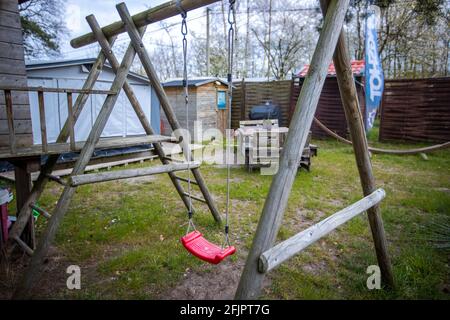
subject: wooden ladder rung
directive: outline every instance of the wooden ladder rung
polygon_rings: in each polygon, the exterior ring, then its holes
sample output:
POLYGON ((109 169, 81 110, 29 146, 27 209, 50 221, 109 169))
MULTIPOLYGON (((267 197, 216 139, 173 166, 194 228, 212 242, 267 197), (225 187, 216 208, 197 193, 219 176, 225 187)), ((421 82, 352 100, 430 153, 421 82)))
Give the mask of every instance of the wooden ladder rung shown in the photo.
POLYGON ((32 209, 37 211, 40 214, 46 218, 49 219, 51 218, 51 215, 45 210, 37 206, 32 204, 31 206, 30 204, 30 208, 32 208, 32 209))
POLYGON ((167 173, 186 170, 189 168, 198 168, 201 164, 197 162, 188 163, 170 164, 146 168, 129 169, 117 171, 95 173, 71 176, 69 179, 69 184, 74 187, 86 184, 96 183, 117 180, 138 177, 153 175, 158 174, 167 173))
POLYGON ((30 256, 32 256, 34 252, 34 250, 32 249, 18 236, 19 237, 15 237, 14 239, 23 250, 30 256))
MULTIPOLYGON (((183 177, 175 176, 176 179, 182 181, 189 183, 189 180, 183 177)), ((194 180, 196 179, 191 179, 190 182, 191 184, 198 185, 198 183, 194 180)))
POLYGON ((193 198, 192 199, 203 203, 207 203, 208 202, 204 199, 196 196, 191 195, 193 194, 190 195, 189 193, 185 192, 184 191, 184 195, 187 197, 193 198))

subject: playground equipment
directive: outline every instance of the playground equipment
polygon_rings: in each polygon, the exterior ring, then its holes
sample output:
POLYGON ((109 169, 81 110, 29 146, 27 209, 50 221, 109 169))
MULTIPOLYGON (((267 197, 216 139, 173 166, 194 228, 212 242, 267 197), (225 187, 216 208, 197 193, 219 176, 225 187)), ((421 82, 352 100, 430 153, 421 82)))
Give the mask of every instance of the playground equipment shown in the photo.
POLYGON ((235 297, 237 299, 253 299, 259 296, 265 275, 269 271, 337 227, 367 209, 367 211, 378 261, 384 283, 389 286, 393 286, 394 282, 391 265, 387 250, 387 244, 379 204, 385 194, 382 190, 376 191, 375 183, 361 114, 346 42, 345 32, 342 28, 350 0, 320 0, 324 18, 324 22, 315 51, 292 118, 289 132, 280 158, 279 169, 272 182, 235 297), (275 246, 274 245, 283 217, 298 167, 297 165, 304 149, 327 73, 328 65, 333 58, 344 109, 353 144, 354 151, 363 191, 365 198, 319 223, 275 246))
MULTIPOLYGON (((274 176, 235 297, 239 299, 253 299, 259 296, 265 274, 275 267, 348 220, 367 210, 378 262, 384 283, 392 287, 394 283, 379 204, 385 195, 384 191, 376 189, 371 163, 347 48, 345 34, 342 28, 350 0, 320 0, 325 17, 318 43, 311 61, 311 66, 303 86, 280 159, 278 173, 274 176), (329 63, 333 58, 346 117, 351 134, 354 151, 363 191, 364 198, 351 206, 336 213, 318 224, 275 246, 276 237, 282 222, 288 199, 311 126, 329 63)), ((102 49, 95 68, 92 68, 84 89, 91 90, 97 78, 105 59, 109 60, 116 73, 116 77, 89 137, 82 147, 79 159, 44 232, 37 248, 33 253, 31 262, 14 294, 14 298, 27 298, 30 294, 30 289, 36 279, 42 261, 73 196, 77 184, 88 176, 91 183, 119 178, 115 172, 89 175, 83 174, 117 98, 117 93, 123 87, 148 134, 153 136, 153 131, 126 82, 126 77, 136 53, 140 59, 147 75, 155 89, 164 111, 173 130, 180 129, 179 124, 160 84, 142 40, 146 25, 177 15, 180 11, 185 12, 210 4, 219 0, 184 0, 164 4, 131 17, 124 3, 116 6, 122 20, 101 29, 93 15, 86 17, 93 32, 73 40, 71 45, 76 48, 98 41, 102 49), (132 40, 120 66, 111 49, 116 35, 126 31, 132 40)), ((57 153, 51 156, 43 168, 24 209, 20 213, 19 218, 12 231, 13 239, 17 240, 31 213, 30 207, 38 200, 58 157, 57 153)), ((200 188, 214 218, 220 222, 220 217, 196 164, 192 160, 187 140, 181 142, 187 161, 183 168, 173 164, 178 169, 191 171, 200 188)), ((219 247, 203 240, 200 234, 192 233, 185 245, 201 258, 214 263, 225 257, 218 254, 219 247), (211 251, 193 249, 197 245, 203 245, 211 251)), ((157 141, 153 142, 165 169, 160 172, 168 172, 190 215, 192 214, 191 200, 196 198, 185 192, 171 168, 166 167, 169 163, 157 141)), ((79 95, 74 110, 74 121, 85 103, 85 95, 79 95)), ((60 136, 59 142, 65 142, 70 135, 67 123, 60 136)), ((229 207, 230 169, 228 165, 227 174, 227 213, 229 207)), ((131 177, 137 173, 123 170, 120 177, 131 177)), ((234 62, 229 55, 229 67, 234 62)), ((232 85, 227 98, 231 99, 232 85)), ((231 83, 231 68, 228 82, 231 83)))
MULTIPOLYGON (((124 3, 118 4, 117 9, 122 20, 102 29, 92 14, 86 18, 92 30, 88 35, 72 41, 74 48, 98 41, 102 49, 81 90, 67 89, 68 94, 69 116, 60 134, 56 144, 44 144, 40 146, 27 149, 16 148, 14 142, 14 132, 10 131, 12 136, 9 157, 25 157, 31 154, 49 154, 47 162, 41 167, 40 174, 25 204, 20 211, 16 222, 11 229, 8 254, 11 254, 16 244, 32 256, 30 262, 13 294, 13 298, 22 299, 30 296, 32 287, 38 277, 41 265, 63 217, 67 210, 78 185, 153 174, 168 173, 170 178, 183 202, 190 212, 193 213, 191 200, 197 200, 207 204, 214 218, 218 223, 222 220, 197 165, 192 162, 192 155, 187 153, 189 142, 177 137, 185 153, 187 163, 171 163, 171 159, 166 156, 160 142, 174 140, 170 137, 156 136, 126 78, 136 54, 139 58, 154 89, 171 127, 174 132, 181 128, 173 110, 170 105, 146 50, 141 40, 147 25, 180 14, 180 5, 186 12, 212 3, 218 0, 184 0, 177 4, 172 1, 131 17, 124 3), (134 140, 130 142, 126 138, 103 141, 99 138, 118 98, 118 93, 123 88, 148 136, 136 138, 144 144, 152 143, 159 158, 163 165, 157 168, 133 169, 104 173, 83 174, 95 148, 100 146, 104 148, 123 146, 128 143, 135 144, 134 140), (63 184, 64 188, 53 212, 45 215, 49 217, 48 225, 42 234, 35 250, 24 243, 20 237, 31 215, 32 209, 42 193, 49 179, 63 184), (86 102, 89 94, 99 93, 107 95, 87 140, 82 143, 75 143, 73 131, 74 125, 86 102), (51 174, 60 154, 69 150, 81 152, 67 183, 55 177, 51 179, 51 174), (116 76, 109 91, 98 91, 92 90, 107 58, 116 76), (195 197, 186 192, 180 182, 185 180, 176 176, 174 171, 187 170, 193 174, 194 182, 201 191, 203 198, 195 197), (127 31, 131 41, 120 64, 112 50, 116 35, 127 31), (80 93, 72 107, 72 92, 80 93), (65 142, 70 138, 70 143, 65 142)), ((14 90, 28 90, 29 88, 4 88, 8 109, 13 109, 9 93, 14 90)), ((37 88, 43 100, 43 92, 51 89, 37 88)))
MULTIPOLYGON (((225 239, 224 243, 221 247, 206 240, 200 232, 196 230, 193 220, 192 208, 191 179, 190 170, 188 170, 188 179, 187 177, 189 202, 188 219, 189 219, 187 231, 185 236, 181 238, 181 242, 186 249, 195 256, 205 261, 213 264, 217 264, 225 259, 226 257, 235 253, 236 249, 230 245, 229 234, 229 216, 230 196, 229 192, 230 188, 230 178, 229 147, 227 144, 227 193, 226 210, 225 239), (191 232, 189 232, 191 228, 195 229, 191 232)), ((182 19, 181 29, 183 48, 183 78, 184 98, 185 106, 187 131, 189 132, 189 97, 188 86, 187 63, 187 47, 188 43, 186 37, 188 30, 186 21, 187 13, 181 6, 178 0, 177 5, 181 13, 182 19)), ((228 33, 228 97, 231 99, 232 91, 232 65, 234 34, 234 14, 235 16, 234 6, 235 0, 230 1, 228 13, 229 32, 228 33)), ((187 158, 191 154, 190 150, 184 150, 187 158)), ((231 108, 228 108, 229 118, 231 113, 231 108)), ((231 100, 229 101, 231 106, 231 100)))

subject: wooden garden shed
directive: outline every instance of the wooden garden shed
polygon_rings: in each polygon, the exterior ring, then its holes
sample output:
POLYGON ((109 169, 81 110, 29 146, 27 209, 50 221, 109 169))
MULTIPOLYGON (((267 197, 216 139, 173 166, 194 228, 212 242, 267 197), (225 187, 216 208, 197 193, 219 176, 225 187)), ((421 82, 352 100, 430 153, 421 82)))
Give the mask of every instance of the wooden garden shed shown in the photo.
MULTIPOLYGON (((216 128, 225 134, 225 129, 229 127, 227 118, 228 112, 227 93, 228 87, 227 82, 222 79, 214 77, 207 77, 203 78, 188 79, 189 102, 189 126, 192 140, 203 141, 202 131, 212 128, 216 128), (196 128, 198 132, 194 132, 194 121, 201 121, 202 126, 196 128)), ((181 125, 181 127, 186 128, 186 113, 183 84, 181 79, 172 79, 163 83, 163 87, 181 125)), ((171 133, 170 127, 165 117, 161 112, 161 134, 166 135, 171 133)))

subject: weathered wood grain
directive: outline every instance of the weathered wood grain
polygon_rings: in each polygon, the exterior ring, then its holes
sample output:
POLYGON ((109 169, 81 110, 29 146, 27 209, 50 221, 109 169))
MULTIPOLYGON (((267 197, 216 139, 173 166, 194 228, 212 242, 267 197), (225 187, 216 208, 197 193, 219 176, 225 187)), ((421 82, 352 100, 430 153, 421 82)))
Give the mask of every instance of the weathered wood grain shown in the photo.
POLYGON ((95 173, 71 176, 69 179, 70 186, 78 186, 88 184, 117 180, 153 175, 172 172, 180 171, 184 171, 190 168, 197 168, 201 165, 197 162, 193 162, 189 164, 185 163, 163 165, 145 168, 139 168, 108 172, 95 173))
POLYGON ((251 248, 235 295, 235 299, 254 299, 259 296, 265 274, 258 273, 258 261, 262 253, 272 247, 280 227, 301 157, 310 129, 324 82, 327 75, 328 66, 331 60, 339 36, 339 32, 342 28, 349 3, 349 0, 331 0, 330 8, 325 18, 323 26, 311 63, 310 71, 302 88, 291 123, 290 128, 281 156, 278 173, 273 178, 270 189, 265 202, 263 210, 251 248))
MULTIPOLYGON (((138 28, 145 26, 152 23, 158 22, 171 17, 179 15, 180 11, 175 1, 170 1, 130 17, 133 24, 138 28)), ((186 12, 217 2, 219 0, 183 0, 179 3, 186 12)), ((126 31, 125 26, 123 21, 118 21, 102 28, 102 32, 106 37, 110 37, 114 35, 117 35, 126 31)), ((92 33, 88 33, 72 40, 71 44, 73 48, 77 48, 96 42, 96 36, 92 33)))
POLYGON ((341 225, 379 203, 385 196, 385 191, 382 189, 378 189, 368 196, 367 196, 353 204, 337 212, 318 223, 304 230, 264 252, 261 256, 259 262, 259 271, 264 273, 271 270, 300 252, 307 247, 334 230, 341 225))

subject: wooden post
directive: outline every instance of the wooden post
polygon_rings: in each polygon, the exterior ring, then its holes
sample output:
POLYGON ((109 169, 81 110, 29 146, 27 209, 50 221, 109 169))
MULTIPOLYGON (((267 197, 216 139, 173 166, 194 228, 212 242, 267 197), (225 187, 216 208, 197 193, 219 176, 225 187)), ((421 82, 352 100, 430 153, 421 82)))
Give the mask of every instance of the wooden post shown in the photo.
POLYGON ((74 151, 76 150, 75 141, 75 136, 74 125, 75 127, 73 112, 72 92, 67 92, 67 99, 68 117, 69 132, 70 144, 70 148, 73 152, 74 151))
POLYGON ((42 151, 43 153, 47 153, 48 149, 48 144, 46 128, 46 118, 45 111, 44 92, 42 91, 38 91, 38 95, 39 111, 40 119, 41 139, 42 151))
POLYGON ((16 142, 15 135, 14 120, 14 116, 12 102, 11 91, 9 90, 4 90, 5 99, 6 111, 8 127, 9 136, 10 150, 12 154, 16 154, 16 142))
MULTIPOLYGON (((342 102, 353 145, 357 165, 360 177, 363 193, 366 196, 370 194, 376 189, 375 180, 373 173, 363 121, 359 104, 357 92, 353 76, 350 59, 347 48, 345 32, 341 31, 334 54, 333 59, 342 102)), ((386 237, 379 205, 378 204, 367 210, 370 225, 375 247, 378 263, 382 274, 382 278, 387 286, 394 287, 394 281, 391 263, 388 253, 386 237)), ((321 0, 322 12, 326 13, 330 2, 329 0, 321 0)))
MULTIPOLYGON (((134 15, 131 19, 134 25, 139 28, 163 20, 180 14, 180 10, 175 1, 170 1, 134 15)), ((183 0, 179 3, 186 12, 209 5, 220 0, 183 0)), ((103 34, 107 37, 115 36, 126 31, 125 26, 123 21, 118 21, 102 28, 103 34)), ((92 33, 88 33, 72 40, 71 44, 73 48, 79 48, 92 43, 96 43, 96 36, 92 33)))
MULTIPOLYGON (((13 295, 13 299, 23 299, 30 296, 33 283, 37 277, 43 260, 56 234, 56 232, 68 208, 76 189, 70 186, 66 186, 61 195, 48 223, 47 227, 43 233, 29 265, 17 287, 13 295)), ((77 175, 82 174, 90 159, 92 154, 116 102, 119 96, 119 93, 124 84, 132 63, 136 54, 134 48, 130 45, 125 54, 117 74, 111 86, 111 90, 117 94, 109 94, 106 98, 77 161, 75 164, 71 175, 77 175)))
MULTIPOLYGON (((132 44, 134 47, 138 55, 152 86, 153 87, 173 131, 181 129, 180 125, 170 104, 155 70, 151 62, 150 58, 140 37, 137 29, 124 3, 120 3, 116 7, 124 23, 132 44)), ((220 214, 201 174, 198 168, 194 168, 192 172, 197 183, 215 220, 220 223, 221 219, 220 214)), ((182 150, 189 150, 189 141, 182 141, 182 150)), ((187 155, 187 161, 192 161, 193 159, 191 154, 187 155)))
MULTIPOLYGON (((86 19, 92 30, 106 57, 110 62, 113 72, 117 74, 120 65, 112 50, 111 46, 104 35, 94 15, 86 16, 86 19)), ((141 124, 148 135, 153 135, 155 133, 148 120, 132 88, 126 80, 123 87, 123 88, 141 124)), ((189 207, 189 198, 185 196, 185 191, 173 172, 168 172, 169 176, 183 202, 188 209, 189 207)), ((168 164, 171 162, 166 159, 165 153, 160 143, 155 143, 154 146, 157 154, 163 164, 168 164)))
POLYGON ((324 22, 323 27, 311 63, 309 71, 297 102, 297 107, 293 115, 291 125, 280 159, 279 169, 272 182, 246 263, 235 297, 237 299, 254 299, 259 296, 265 274, 258 272, 258 262, 262 253, 273 246, 287 205, 288 199, 297 171, 299 162, 305 145, 327 73, 328 67, 339 36, 339 32, 342 28, 350 0, 332 0, 324 22))
MULTIPOLYGON (((9 234, 10 234, 8 250, 8 255, 12 254, 14 247, 14 239, 20 236, 25 227, 32 212, 30 206, 39 199, 48 181, 48 177, 52 172, 60 155, 50 155, 47 160, 47 161, 41 168, 40 173, 36 181, 35 181, 31 192, 25 203, 20 210, 17 220, 12 227, 9 234)), ((92 89, 101 72, 105 61, 105 57, 102 52, 100 52, 88 75, 83 87, 84 90, 88 90, 92 89)), ((89 95, 87 94, 79 94, 76 100, 74 108, 74 116, 75 122, 88 100, 89 95)), ((57 142, 66 142, 69 134, 69 128, 68 119, 67 119, 57 139, 57 142)), ((115 37, 110 40, 111 45, 114 43, 116 38, 115 37)))
MULTIPOLYGON (((17 219, 21 218, 22 211, 23 207, 27 204, 27 199, 29 195, 32 188, 31 172, 38 169, 40 157, 37 158, 20 160, 13 162, 14 166, 15 176, 16 200, 17 214, 17 219)), ((27 218, 25 222, 24 231, 21 238, 32 250, 35 245, 35 240, 34 219, 32 215, 27 218)))

